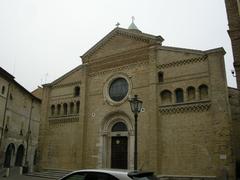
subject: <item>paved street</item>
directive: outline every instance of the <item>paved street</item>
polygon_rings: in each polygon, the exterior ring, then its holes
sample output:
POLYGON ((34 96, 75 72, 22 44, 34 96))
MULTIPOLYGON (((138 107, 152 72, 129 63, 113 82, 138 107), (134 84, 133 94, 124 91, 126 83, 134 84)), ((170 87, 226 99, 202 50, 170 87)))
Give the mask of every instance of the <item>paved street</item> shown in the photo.
POLYGON ((17 176, 12 176, 5 178, 7 177, 0 177, 0 180, 48 180, 46 178, 32 177, 30 176, 21 175, 17 176))

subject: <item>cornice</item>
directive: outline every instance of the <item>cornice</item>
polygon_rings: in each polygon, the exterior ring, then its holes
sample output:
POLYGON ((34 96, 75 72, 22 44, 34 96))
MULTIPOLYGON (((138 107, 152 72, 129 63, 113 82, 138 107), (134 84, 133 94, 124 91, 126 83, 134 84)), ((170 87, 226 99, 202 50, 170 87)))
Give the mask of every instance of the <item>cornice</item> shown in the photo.
POLYGON ((140 67, 140 66, 149 64, 148 60, 143 60, 138 62, 137 62, 121 66, 116 67, 114 68, 110 68, 102 71, 94 72, 88 74, 89 77, 100 76, 101 76, 107 73, 117 72, 125 70, 134 69, 132 68, 140 67))
POLYGON ((174 61, 170 63, 161 64, 157 66, 158 69, 162 69, 176 67, 190 64, 197 63, 201 62, 206 61, 208 56, 206 55, 203 56, 195 58, 185 59, 177 61, 174 61))
POLYGON ((163 106, 159 106, 159 109, 160 113, 165 114, 176 114, 180 113, 197 112, 201 112, 208 111, 211 105, 211 103, 208 99, 208 101, 203 101, 191 103, 178 104, 172 105, 163 106))
POLYGON ((81 81, 77 81, 73 82, 64 84, 61 84, 53 86, 52 85, 52 89, 62 88, 62 87, 74 85, 80 85, 81 83, 81 81))
POLYGON ((69 103, 73 102, 80 101, 80 96, 76 97, 73 97, 72 95, 70 96, 52 96, 50 99, 51 104, 58 104, 69 103))

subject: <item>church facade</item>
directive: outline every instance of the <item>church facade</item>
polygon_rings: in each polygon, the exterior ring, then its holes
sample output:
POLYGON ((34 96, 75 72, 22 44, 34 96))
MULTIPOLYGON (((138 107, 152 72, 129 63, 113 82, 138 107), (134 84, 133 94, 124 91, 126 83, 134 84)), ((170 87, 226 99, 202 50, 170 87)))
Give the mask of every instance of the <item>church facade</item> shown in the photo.
POLYGON ((134 118, 128 100, 136 94, 143 102, 143 108, 139 114, 138 123, 138 168, 144 170, 152 170, 161 175, 184 175, 217 176, 220 169, 226 168, 230 175, 234 177, 235 156, 233 151, 232 132, 232 120, 227 87, 224 63, 224 56, 225 52, 222 48, 218 48, 204 51, 164 46, 162 37, 144 33, 137 29, 135 25, 131 24, 129 29, 115 28, 82 56, 82 64, 53 82, 43 86, 39 148, 39 168, 57 169, 109 168, 134 169, 134 118))

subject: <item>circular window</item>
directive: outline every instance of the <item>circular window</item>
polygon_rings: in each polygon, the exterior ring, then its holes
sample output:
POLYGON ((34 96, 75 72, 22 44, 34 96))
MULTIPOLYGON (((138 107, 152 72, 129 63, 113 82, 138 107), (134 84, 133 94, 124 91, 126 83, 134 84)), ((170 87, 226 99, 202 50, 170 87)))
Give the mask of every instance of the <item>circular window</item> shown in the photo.
POLYGON ((120 101, 125 98, 128 92, 128 83, 126 79, 122 78, 118 78, 114 80, 113 80, 109 88, 109 95, 112 100, 116 101, 120 101))

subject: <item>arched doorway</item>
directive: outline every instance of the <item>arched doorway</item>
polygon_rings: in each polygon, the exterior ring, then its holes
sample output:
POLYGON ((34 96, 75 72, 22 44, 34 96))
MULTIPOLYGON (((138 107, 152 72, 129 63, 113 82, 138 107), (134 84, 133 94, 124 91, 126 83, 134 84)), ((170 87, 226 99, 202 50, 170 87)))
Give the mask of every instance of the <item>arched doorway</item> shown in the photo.
POLYGON ((15 150, 15 148, 14 144, 10 143, 12 144, 9 144, 5 153, 4 167, 7 168, 9 168, 11 165, 12 158, 14 154, 15 150))
POLYGON ((22 145, 20 145, 17 150, 16 161, 15 162, 15 166, 22 166, 23 162, 24 152, 24 146, 22 145))
POLYGON ((120 111, 116 111, 110 113, 106 115, 102 122, 101 131, 101 136, 99 149, 99 153, 98 168, 114 168, 129 169, 133 169, 134 167, 134 131, 132 122, 134 121, 130 119, 130 117, 124 112, 120 111))
POLYGON ((114 136, 112 136, 111 139, 111 168, 122 169, 127 169, 128 167, 128 137, 126 136, 121 136, 121 133, 124 133, 128 131, 127 126, 122 122, 118 122, 114 124, 111 130, 112 133, 119 133, 114 136))

